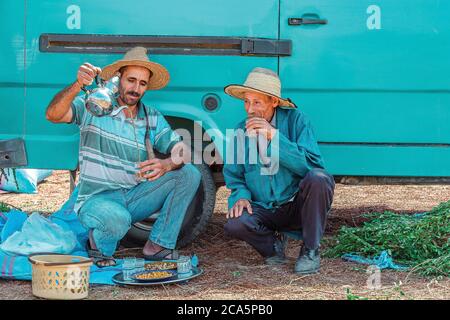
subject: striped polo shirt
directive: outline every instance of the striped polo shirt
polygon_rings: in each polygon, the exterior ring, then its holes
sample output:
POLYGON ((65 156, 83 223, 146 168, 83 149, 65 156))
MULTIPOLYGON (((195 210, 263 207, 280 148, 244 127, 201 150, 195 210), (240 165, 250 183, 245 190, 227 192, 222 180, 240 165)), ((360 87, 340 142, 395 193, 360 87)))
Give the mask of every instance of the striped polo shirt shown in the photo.
POLYGON ((126 118, 123 110, 114 116, 96 117, 86 110, 83 96, 77 96, 71 104, 73 115, 71 123, 76 123, 80 129, 79 164, 80 171, 78 189, 78 197, 74 208, 75 212, 79 211, 84 202, 92 196, 104 191, 122 189, 129 189, 137 185, 140 181, 135 177, 138 171, 137 162, 147 160, 147 154, 144 141, 146 128, 145 107, 149 116, 150 140, 154 149, 163 154, 168 154, 174 145, 181 140, 180 136, 172 129, 160 112, 153 108, 148 107, 140 102, 138 106, 138 115, 133 119, 126 118))

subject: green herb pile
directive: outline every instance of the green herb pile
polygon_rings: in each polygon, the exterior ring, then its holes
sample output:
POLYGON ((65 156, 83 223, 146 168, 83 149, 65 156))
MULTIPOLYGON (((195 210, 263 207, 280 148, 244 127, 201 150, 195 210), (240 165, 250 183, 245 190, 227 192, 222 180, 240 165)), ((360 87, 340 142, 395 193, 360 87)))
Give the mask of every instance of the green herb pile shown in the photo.
POLYGON ((362 215, 369 220, 360 227, 349 227, 345 226, 340 229, 338 234, 324 254, 328 257, 339 257, 347 253, 358 254, 367 257, 372 258, 380 254, 382 250, 387 250, 396 262, 410 267, 412 271, 425 276, 450 276, 450 201, 442 203, 423 215, 413 215, 399 214, 388 211, 381 213, 373 213, 362 215))
POLYGON ((10 210, 10 209, 7 205, 2 202, 0 202, 0 212, 9 212, 10 210))
POLYGON ((18 180, 17 179, 16 172, 16 168, 0 168, 0 179, 1 181, 3 177, 7 182, 8 180, 9 169, 10 170, 12 170, 13 177, 16 187, 17 190, 19 190, 18 180))

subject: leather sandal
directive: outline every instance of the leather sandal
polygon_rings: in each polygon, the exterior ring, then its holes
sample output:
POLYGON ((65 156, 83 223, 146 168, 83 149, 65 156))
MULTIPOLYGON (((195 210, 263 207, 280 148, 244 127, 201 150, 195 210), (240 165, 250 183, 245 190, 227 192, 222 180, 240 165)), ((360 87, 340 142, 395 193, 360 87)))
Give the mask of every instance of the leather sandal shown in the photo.
POLYGON ((112 267, 117 265, 117 263, 114 257, 110 256, 103 255, 98 249, 93 249, 90 244, 90 243, 89 239, 86 244, 86 249, 89 257, 92 258, 95 265, 100 268, 108 267, 112 267), (104 265, 100 262, 105 262, 108 261, 112 261, 115 263, 107 265, 104 265))
POLYGON ((177 260, 179 256, 178 252, 177 250, 173 250, 164 248, 152 255, 144 255, 144 259, 146 260, 153 261, 172 260, 177 260), (169 255, 171 255, 171 258, 165 258, 169 255))

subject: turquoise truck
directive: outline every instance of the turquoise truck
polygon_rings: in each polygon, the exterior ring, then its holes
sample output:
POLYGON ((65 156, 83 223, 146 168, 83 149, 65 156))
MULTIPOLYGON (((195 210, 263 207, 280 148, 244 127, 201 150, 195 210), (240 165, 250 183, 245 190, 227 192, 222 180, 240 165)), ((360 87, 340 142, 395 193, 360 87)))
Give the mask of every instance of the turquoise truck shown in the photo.
MULTIPOLYGON (((79 130, 75 125, 55 125, 45 120, 45 110, 52 97, 62 88, 74 81, 79 65, 87 61, 102 67, 120 58, 126 50, 137 45, 146 47, 151 58, 167 67, 172 79, 164 90, 147 93, 143 102, 160 110, 174 128, 186 129, 193 133, 191 144, 197 154, 213 147, 212 156, 198 166, 203 176, 202 186, 186 217, 179 240, 181 246, 193 240, 205 227, 214 207, 216 186, 224 184, 221 171, 226 141, 225 132, 246 116, 241 102, 224 94, 223 87, 231 83, 242 83, 250 70, 257 66, 266 67, 278 72, 283 84, 283 95, 290 98, 311 118, 328 170, 335 176, 406 177, 450 177, 450 129, 450 24, 445 13, 450 11, 450 1, 428 0, 254 0, 138 1, 128 4, 122 1, 54 0, 1 0, 0 5, 1 19, 0 82, 0 167, 20 167, 77 170, 79 130)), ((151 218, 133 226, 128 238, 134 241, 144 240, 153 223, 151 218)))

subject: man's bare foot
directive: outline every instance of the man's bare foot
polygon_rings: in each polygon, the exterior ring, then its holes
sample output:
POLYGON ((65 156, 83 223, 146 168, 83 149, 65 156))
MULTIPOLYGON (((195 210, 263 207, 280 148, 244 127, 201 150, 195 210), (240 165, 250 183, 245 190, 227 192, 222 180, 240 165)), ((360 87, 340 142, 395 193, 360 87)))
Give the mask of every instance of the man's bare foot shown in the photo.
POLYGON ((147 260, 152 260, 175 259, 178 259, 178 253, 174 250, 168 249, 158 245, 148 240, 145 245, 143 249, 143 253, 147 260))

